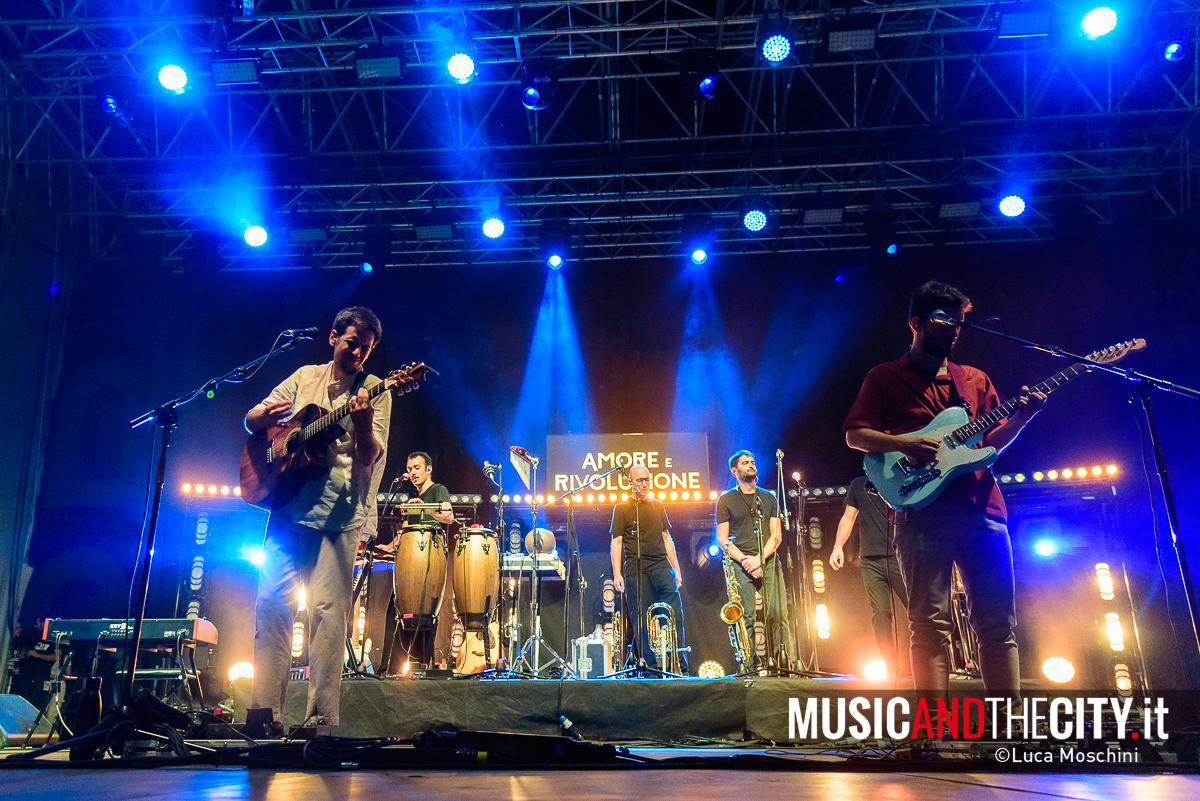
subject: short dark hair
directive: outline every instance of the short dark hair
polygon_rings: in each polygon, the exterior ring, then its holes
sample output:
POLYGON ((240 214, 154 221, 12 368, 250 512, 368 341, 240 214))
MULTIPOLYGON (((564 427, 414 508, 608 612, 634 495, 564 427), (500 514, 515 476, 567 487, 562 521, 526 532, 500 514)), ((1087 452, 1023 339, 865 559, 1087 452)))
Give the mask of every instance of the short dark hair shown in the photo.
POLYGON ((935 311, 940 310, 949 313, 960 311, 965 314, 972 308, 971 302, 967 296, 954 287, 944 283, 930 280, 914 291, 911 297, 908 320, 918 317, 924 319, 935 311))
POLYGON ((382 327, 378 318, 370 309, 360 306, 354 306, 339 311, 335 317, 333 329, 338 336, 342 335, 349 326, 353 325, 360 331, 371 331, 375 337, 375 344, 378 344, 382 336, 382 327))
POLYGON ((420 458, 424 461, 425 465, 431 467, 432 465, 432 461, 430 455, 423 451, 415 451, 407 455, 406 462, 416 458, 420 458))
POLYGON ((729 460, 729 466, 732 471, 735 467, 739 459, 743 456, 749 456, 753 459, 753 455, 749 450, 742 449, 734 453, 729 460))

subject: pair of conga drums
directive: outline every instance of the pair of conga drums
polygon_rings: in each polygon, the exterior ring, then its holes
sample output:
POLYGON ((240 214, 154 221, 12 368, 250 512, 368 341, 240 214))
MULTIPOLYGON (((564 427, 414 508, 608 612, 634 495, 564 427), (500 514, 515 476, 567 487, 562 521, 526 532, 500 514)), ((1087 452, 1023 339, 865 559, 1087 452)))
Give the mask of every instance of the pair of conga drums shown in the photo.
MULTIPOLYGON (((396 538, 394 584, 396 615, 402 629, 425 630, 433 627, 447 575, 447 556, 445 539, 438 525, 410 525, 402 528, 396 538)), ((467 632, 485 629, 496 608, 500 584, 500 551, 494 532, 488 528, 470 527, 459 530, 454 557, 453 582, 454 606, 467 632)))

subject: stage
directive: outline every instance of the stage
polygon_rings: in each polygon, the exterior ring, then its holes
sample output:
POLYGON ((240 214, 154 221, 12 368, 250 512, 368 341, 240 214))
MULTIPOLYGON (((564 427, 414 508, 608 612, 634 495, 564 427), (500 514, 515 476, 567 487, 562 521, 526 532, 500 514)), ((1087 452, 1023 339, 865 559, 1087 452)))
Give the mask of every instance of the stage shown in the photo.
MULTIPOLYGON (((561 735, 560 714, 570 719, 583 737, 590 740, 663 743, 706 741, 729 742, 788 742, 788 700, 892 692, 892 682, 841 678, 797 678, 753 677, 716 679, 604 679, 592 680, 463 678, 440 680, 346 679, 342 685, 341 720, 334 735, 357 738, 406 738, 427 730, 476 730, 548 735, 561 735)), ((292 681, 284 716, 285 728, 302 722, 307 693, 307 682, 292 681)), ((953 680, 951 690, 954 696, 984 695, 981 681, 953 680)), ((1024 682, 1029 691, 1043 689, 1040 682, 1024 682)), ((901 683, 896 691, 912 690, 901 683)))

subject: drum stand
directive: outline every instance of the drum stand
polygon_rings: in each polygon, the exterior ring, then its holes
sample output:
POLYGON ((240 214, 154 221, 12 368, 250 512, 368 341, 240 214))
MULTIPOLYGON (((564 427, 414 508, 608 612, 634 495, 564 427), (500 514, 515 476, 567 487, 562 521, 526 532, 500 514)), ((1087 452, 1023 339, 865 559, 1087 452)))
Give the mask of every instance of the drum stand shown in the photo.
MULTIPOLYGON (((361 615, 365 618, 368 611, 370 578, 373 569, 375 536, 371 537, 363 543, 364 564, 352 587, 351 610, 353 610, 355 602, 361 597, 362 601, 361 615)), ((346 650, 347 656, 346 665, 343 672, 358 677, 380 678, 381 677, 364 669, 363 665, 366 660, 366 635, 363 631, 363 639, 357 652, 353 644, 353 636, 357 626, 357 616, 351 622, 346 639, 346 650)))

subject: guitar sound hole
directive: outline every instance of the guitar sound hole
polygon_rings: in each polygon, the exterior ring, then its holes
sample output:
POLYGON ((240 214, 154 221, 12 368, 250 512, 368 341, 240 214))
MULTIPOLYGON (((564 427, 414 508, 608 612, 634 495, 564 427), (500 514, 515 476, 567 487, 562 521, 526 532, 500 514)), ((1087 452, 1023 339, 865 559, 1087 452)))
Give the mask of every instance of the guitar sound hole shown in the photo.
POLYGON ((289 454, 295 453, 298 436, 296 432, 294 432, 288 436, 285 442, 286 452, 289 454))

